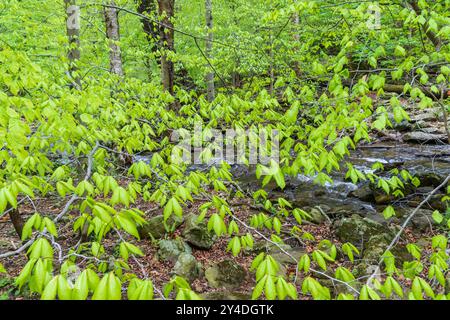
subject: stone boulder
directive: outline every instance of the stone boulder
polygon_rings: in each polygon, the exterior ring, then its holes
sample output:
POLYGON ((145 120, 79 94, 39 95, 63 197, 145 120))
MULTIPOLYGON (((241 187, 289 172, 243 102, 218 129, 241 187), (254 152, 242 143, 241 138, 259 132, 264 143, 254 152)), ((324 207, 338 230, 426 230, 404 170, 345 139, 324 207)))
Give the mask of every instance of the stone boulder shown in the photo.
POLYGON ((393 234, 388 227, 382 224, 370 219, 362 217, 358 215, 353 215, 350 217, 341 219, 334 223, 334 227, 337 237, 343 242, 349 242, 358 247, 362 249, 362 244, 366 243, 371 237, 376 235, 388 233, 389 234, 393 234))
MULTIPOLYGON (((365 245, 363 252, 363 260, 367 263, 372 265, 376 265, 380 260, 382 256, 392 240, 391 236, 387 234, 380 234, 371 237, 365 245)), ((404 246, 398 244, 390 250, 395 255, 395 263, 397 267, 401 267, 404 261, 408 261, 414 258, 410 255, 405 246, 404 246)))
POLYGON ((352 197, 359 199, 362 201, 367 202, 372 202, 375 200, 374 197, 374 191, 371 186, 370 183, 364 183, 354 190, 349 193, 349 196, 352 197))
POLYGON ((215 241, 215 235, 207 229, 207 225, 205 221, 197 222, 198 216, 193 214, 191 214, 186 217, 185 225, 184 229, 182 233, 184 239, 190 244, 200 249, 210 249, 213 245, 215 241))
POLYGON ((215 264, 208 268, 205 272, 205 276, 210 286, 214 288, 224 287, 227 288, 235 288, 239 287, 246 278, 247 274, 244 268, 238 264, 231 260, 225 260, 215 264))
POLYGON ((189 254, 193 253, 191 249, 185 242, 180 239, 173 240, 160 240, 159 243, 158 258, 162 261, 168 261, 175 262, 181 254, 185 253, 189 254))
POLYGON ((295 265, 303 255, 307 253, 306 249, 304 248, 299 247, 291 248, 290 246, 286 246, 288 247, 282 249, 284 250, 292 256, 297 261, 295 261, 289 256, 278 248, 274 247, 270 250, 268 254, 272 256, 276 262, 277 261, 279 264, 286 265, 293 264, 295 265))
POLYGON ((188 253, 181 253, 178 258, 172 271, 172 273, 182 277, 191 282, 196 279, 200 277, 202 272, 202 268, 201 265, 192 254, 188 253))
POLYGON ((147 221, 147 223, 140 227, 138 229, 139 234, 142 239, 159 239, 163 237, 170 229, 174 230, 178 227, 183 223, 183 219, 177 216, 173 215, 164 223, 164 218, 162 215, 158 215, 151 218, 147 221))
POLYGON ((327 219, 324 215, 320 210, 316 208, 312 208, 309 212, 310 216, 312 217, 308 219, 308 220, 316 224, 321 224, 327 221, 327 219))
MULTIPOLYGON (((432 219, 433 210, 423 209, 425 208, 419 208, 408 226, 420 232, 424 232, 439 225, 432 219)), ((395 208, 397 217, 401 220, 398 222, 402 223, 415 209, 414 207, 406 207, 404 208, 395 208)))
POLYGON ((407 142, 424 143, 435 143, 441 141, 445 141, 446 137, 444 134, 439 134, 429 133, 418 131, 412 131, 414 132, 409 132, 404 135, 403 137, 403 141, 407 142))

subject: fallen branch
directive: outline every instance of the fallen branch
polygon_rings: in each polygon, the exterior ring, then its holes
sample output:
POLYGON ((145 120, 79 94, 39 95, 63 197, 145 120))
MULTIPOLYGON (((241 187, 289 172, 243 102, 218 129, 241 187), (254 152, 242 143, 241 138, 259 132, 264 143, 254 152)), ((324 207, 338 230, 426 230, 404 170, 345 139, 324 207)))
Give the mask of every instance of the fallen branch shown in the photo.
POLYGON ((22 252, 30 246, 31 246, 34 241, 34 239, 32 239, 27 242, 19 248, 13 251, 8 252, 3 254, 0 254, 0 259, 3 258, 5 258, 16 255, 22 252))
MULTIPOLYGON (((84 181, 85 181, 89 180, 92 174, 93 160, 94 155, 100 146, 101 145, 97 142, 93 149, 91 151, 88 155, 88 165, 84 179, 84 181)), ((61 212, 54 220, 55 223, 59 221, 69 210, 71 205, 77 200, 80 198, 75 194, 72 195, 72 196, 66 204, 61 212)))

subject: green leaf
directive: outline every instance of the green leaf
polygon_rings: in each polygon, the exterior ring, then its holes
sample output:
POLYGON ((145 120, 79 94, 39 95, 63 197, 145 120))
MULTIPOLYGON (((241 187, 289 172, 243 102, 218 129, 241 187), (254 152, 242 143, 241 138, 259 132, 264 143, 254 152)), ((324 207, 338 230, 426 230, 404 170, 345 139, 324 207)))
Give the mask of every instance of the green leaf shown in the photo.
POLYGON ((436 210, 432 213, 432 217, 436 223, 440 224, 443 221, 444 217, 439 213, 440 212, 436 210))
POLYGON ((391 206, 386 207, 383 211, 383 215, 385 219, 388 219, 394 216, 395 216, 395 211, 393 207, 391 206))
POLYGON ((55 300, 57 294, 58 286, 58 277, 60 276, 56 276, 47 284, 41 296, 41 300, 55 300))
POLYGON ((276 298, 277 294, 276 288, 273 277, 274 276, 268 275, 266 279, 265 288, 265 295, 268 300, 273 300, 276 298))

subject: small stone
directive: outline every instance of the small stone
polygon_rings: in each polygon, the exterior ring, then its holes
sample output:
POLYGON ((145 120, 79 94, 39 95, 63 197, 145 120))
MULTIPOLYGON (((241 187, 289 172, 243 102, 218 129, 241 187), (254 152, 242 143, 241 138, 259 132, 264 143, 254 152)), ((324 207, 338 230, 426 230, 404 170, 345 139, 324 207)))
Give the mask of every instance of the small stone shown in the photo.
POLYGON ((297 247, 293 248, 289 248, 284 250, 290 255, 288 255, 282 251, 276 248, 272 249, 274 250, 268 253, 274 258, 275 262, 276 261, 280 264, 284 265, 289 264, 293 264, 295 265, 305 253, 307 253, 305 248, 297 247), (291 258, 293 257, 294 259, 291 258))

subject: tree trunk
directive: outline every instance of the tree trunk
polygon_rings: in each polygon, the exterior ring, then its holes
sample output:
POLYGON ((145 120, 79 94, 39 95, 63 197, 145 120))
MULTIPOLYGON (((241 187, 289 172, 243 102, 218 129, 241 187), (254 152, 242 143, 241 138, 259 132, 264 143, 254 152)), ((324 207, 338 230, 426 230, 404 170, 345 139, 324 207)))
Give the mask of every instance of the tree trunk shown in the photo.
MULTIPOLYGON (((22 233, 24 224, 24 222, 22 218, 18 209, 13 209, 10 211, 9 212, 9 216, 12 223, 16 232, 20 238, 22 237, 22 233)), ((8 205, 7 210, 9 210, 11 209, 8 205)))
MULTIPOLYGON (((422 28, 428 38, 433 44, 437 51, 439 51, 441 46, 441 41, 439 38, 433 31, 429 30, 429 26, 428 22, 427 22, 422 25, 422 28)), ((418 16, 420 16, 422 12, 422 11, 419 6, 417 1, 413 0, 408 1, 409 4, 418 16)))
MULTIPOLYGON (((121 51, 120 47, 118 43, 120 40, 120 33, 118 16, 118 12, 116 8, 109 7, 105 7, 104 11, 106 30, 106 34, 109 41, 110 53, 110 72, 118 75, 123 77, 123 68, 122 64, 121 51)), ((109 2, 111 6, 115 6, 115 2, 113 0, 109 2)))
POLYGON ((68 57, 69 63, 69 68, 68 72, 73 82, 70 86, 81 90, 81 79, 78 70, 77 63, 80 58, 80 43, 79 39, 80 31, 80 8, 76 4, 76 0, 65 0, 66 15, 66 29, 67 35, 69 42, 68 57))
MULTIPOLYGON (((138 13, 149 17, 149 19, 141 18, 141 22, 151 51, 155 56, 159 48, 158 47, 159 35, 160 29, 158 25, 155 21, 157 21, 157 5, 156 0, 136 0, 138 6, 137 9, 138 13)), ((146 64, 149 70, 149 80, 151 80, 151 65, 153 59, 149 58, 146 64)), ((160 60, 156 59, 157 64, 160 65, 160 60)))
POLYGON ((164 89, 172 95, 174 94, 174 64, 169 56, 170 52, 174 52, 174 33, 173 24, 172 20, 174 16, 174 10, 175 0, 158 0, 158 13, 162 24, 160 28, 160 45, 162 50, 161 61, 161 76, 162 82, 164 89))
MULTIPOLYGON (((206 24, 208 31, 205 54, 208 59, 212 59, 213 35, 212 29, 213 27, 212 2, 212 0, 206 0, 205 4, 206 10, 206 24)), ((215 97, 214 71, 210 71, 206 76, 208 101, 213 101, 215 97)))

